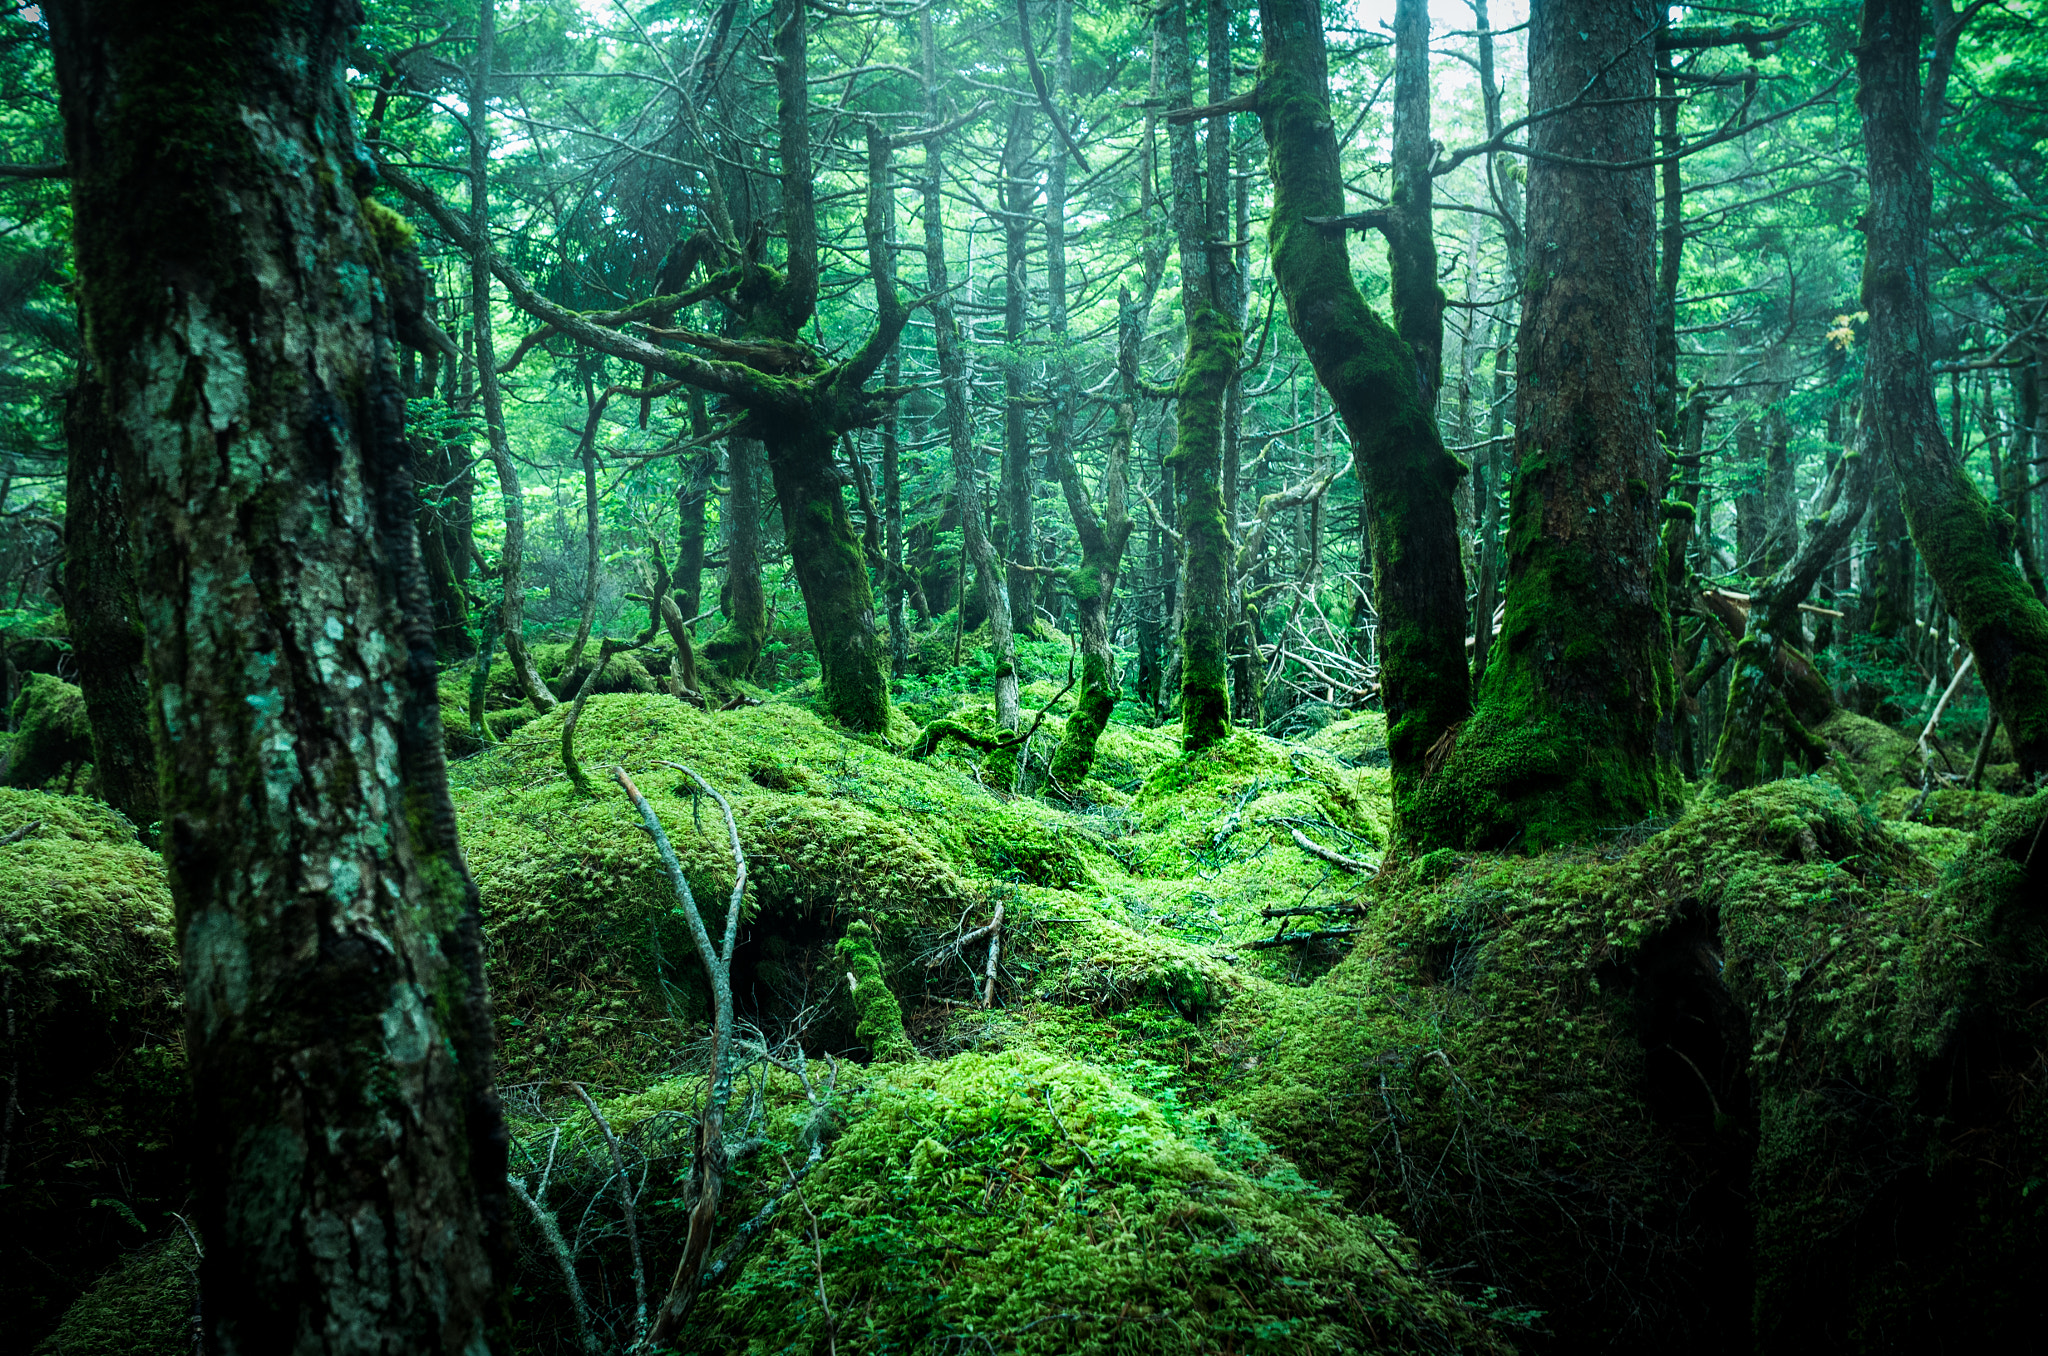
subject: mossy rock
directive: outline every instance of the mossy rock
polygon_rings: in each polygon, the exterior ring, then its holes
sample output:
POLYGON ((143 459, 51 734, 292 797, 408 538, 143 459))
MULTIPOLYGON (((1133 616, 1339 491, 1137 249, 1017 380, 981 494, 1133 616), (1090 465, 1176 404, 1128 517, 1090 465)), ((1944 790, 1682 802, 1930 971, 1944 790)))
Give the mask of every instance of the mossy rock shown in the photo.
POLYGON ((803 1187, 809 1212, 787 1208, 738 1285, 716 1296, 709 1322, 720 1349, 753 1353, 814 1350, 829 1331, 817 1297, 821 1283, 845 1340, 858 1328, 902 1352, 958 1349, 963 1342, 1031 1356, 1041 1353, 1303 1353, 1371 1350, 1501 1352, 1511 1349, 1469 1304, 1432 1279, 1409 1243, 1384 1219, 1354 1215, 1305 1183, 1241 1129, 1150 1101, 1098 1068, 1037 1053, 1014 1052, 897 1066, 860 1095, 847 1129, 803 1187))
POLYGON ((1383 713, 1369 712, 1342 717, 1327 724, 1301 740, 1308 747, 1329 753, 1343 762, 1355 766, 1387 767, 1389 763, 1386 719, 1383 713))
POLYGON ((188 1236, 180 1228, 166 1239, 121 1260, 71 1305, 53 1332, 35 1348, 35 1356, 185 1356, 194 1349, 194 1314, 198 1291, 198 1259, 188 1236))
POLYGON ((2048 816, 2048 794, 1997 808, 1966 850, 1943 866, 1932 889, 1923 875, 1901 873, 1897 889, 1835 890, 1800 909, 1747 908, 1724 919, 1729 984, 1751 1013, 1760 1121, 1752 1194, 1757 1210, 1757 1331, 1759 1351, 2016 1349, 2036 1343, 2038 1272, 2048 1256, 2048 1203, 2034 1185, 2048 1176, 2048 1095, 2038 1079, 2039 1051, 2048 1044, 2048 929, 2040 908, 2046 874, 2034 850, 2048 816))
MULTIPOLYGON (((481 892, 507 1081, 572 1076, 640 1088, 667 1069, 665 1049, 688 1043, 706 1021, 703 979, 669 879, 608 767, 626 765, 655 807, 715 935, 735 879, 725 828, 714 803, 677 794, 689 782, 665 762, 687 763, 731 799, 748 866, 748 949, 741 968, 815 969, 855 917, 870 919, 889 972, 907 961, 915 937, 950 928, 980 894, 956 865, 978 860, 978 844, 1006 823, 1023 851, 1035 821, 949 769, 917 763, 841 734, 801 708, 776 704, 710 714, 663 696, 621 694, 592 699, 578 729, 578 752, 595 788, 586 796, 571 787, 559 763, 563 711, 539 718, 500 745, 453 768, 456 804, 468 858, 481 892)), ((833 992, 831 1021, 850 1036, 855 1018, 835 970, 824 967, 817 996, 833 992)))
POLYGON ((1920 760, 1913 739, 1887 725, 1844 708, 1839 708, 1813 731, 1829 745, 1836 757, 1849 764, 1865 798, 1876 798, 1894 788, 1909 784, 1918 787, 1921 774, 1920 760))
POLYGON ((1936 787, 1929 791, 1923 803, 1918 787, 1897 786, 1878 798, 1876 809, 1887 820, 1903 820, 1918 807, 1917 819, 1934 826, 1972 831, 1982 828, 1994 813, 2012 798, 1994 792, 1974 791, 1959 787, 1936 787))
POLYGON ((81 689, 47 673, 28 674, 11 710, 15 731, 9 750, 6 783, 13 787, 45 787, 62 780, 67 791, 79 769, 92 761, 91 730, 81 689))
POLYGON ((83 1284, 148 1232, 162 1228, 184 1194, 184 1168, 171 1151, 183 1089, 181 1004, 172 904, 160 858, 137 844, 133 827, 98 802, 31 791, 0 789, 0 838, 24 834, 0 845, 0 984, 6 991, 12 1029, 0 1035, 0 1064, 15 1080, 9 1180, 0 1197, 0 1301, 30 1341, 48 1329, 83 1284))

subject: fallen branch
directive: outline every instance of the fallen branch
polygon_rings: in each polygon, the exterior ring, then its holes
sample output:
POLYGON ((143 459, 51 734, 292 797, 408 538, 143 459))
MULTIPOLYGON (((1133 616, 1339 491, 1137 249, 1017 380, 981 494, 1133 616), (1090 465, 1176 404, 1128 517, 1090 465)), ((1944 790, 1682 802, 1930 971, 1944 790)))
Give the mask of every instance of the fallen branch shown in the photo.
POLYGON ((1371 874, 1376 874, 1379 868, 1376 864, 1346 856, 1314 842, 1301 832, 1299 828, 1289 825, 1288 830, 1297 845, 1309 854, 1347 871, 1371 874))
POLYGON ((729 802, 693 770, 679 763, 664 764, 683 773, 717 802, 724 816, 737 873, 727 912, 722 949, 715 947, 668 837, 654 811, 622 766, 614 766, 614 777, 628 795, 667 870, 712 991, 713 1021, 709 1050, 708 1093, 691 1174, 696 1202, 689 1214, 684 1250, 649 1337, 650 1344, 666 1343, 690 1309, 701 1288, 727 1162, 723 1139, 724 1113, 732 1093, 734 1004, 730 978, 747 878, 746 862, 729 802))
POLYGON ((1327 940, 1356 934, 1363 929, 1349 927, 1306 932, 1284 933, 1276 937, 1249 942, 1244 946, 1245 950, 1263 950, 1327 940))
POLYGON ((952 720, 942 719, 931 721, 913 745, 908 756, 917 761, 932 755, 946 738, 953 738, 985 752, 1005 751, 1026 744, 1037 731, 1052 708, 1075 686, 1076 680, 1070 677, 1068 682, 1038 713, 1031 726, 1023 732, 1007 732, 993 737, 980 734, 952 720))
POLYGON ((992 1006, 995 999, 998 970, 1002 946, 1002 926, 1005 912, 1003 903, 998 902, 995 907, 993 920, 990 926, 990 936, 985 968, 985 982, 981 1006, 987 1008, 992 1006))
POLYGON ((633 1346, 636 1350, 645 1343, 648 1319, 646 1279, 638 1222, 636 1202, 620 1145, 609 1123, 596 1102, 579 1082, 566 1085, 573 1089, 588 1109, 608 1148, 620 1185, 619 1191, 629 1241, 635 1297, 635 1336, 633 1346))
POLYGON ((1335 914, 1345 916, 1363 917, 1366 912, 1365 906, 1358 904, 1331 904, 1327 905, 1311 905, 1261 910, 1261 917, 1269 919, 1297 916, 1335 914))

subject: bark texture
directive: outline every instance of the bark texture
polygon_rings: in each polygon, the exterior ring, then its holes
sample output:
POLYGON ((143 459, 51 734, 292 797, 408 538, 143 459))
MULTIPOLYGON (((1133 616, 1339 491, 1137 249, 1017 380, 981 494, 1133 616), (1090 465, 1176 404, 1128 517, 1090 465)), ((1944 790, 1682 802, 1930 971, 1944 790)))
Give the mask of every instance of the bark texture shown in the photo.
POLYGON ((441 746, 432 622, 420 560, 390 310, 354 185, 362 166, 341 77, 357 12, 351 4, 162 6, 122 0, 72 0, 48 7, 72 167, 81 306, 112 414, 112 462, 126 499, 162 769, 164 839, 181 940, 208 1344, 224 1353, 483 1353, 498 1306, 493 1266, 506 1169, 474 889, 457 846, 441 746))
POLYGON ((2007 731, 2024 777, 2048 772, 2048 613, 2013 562, 2012 519, 1989 502, 1960 463, 1939 422, 1930 365, 1933 337, 1928 298, 1928 239, 1932 194, 1929 157, 1957 32, 1948 5, 1936 5, 1946 22, 1928 35, 1918 0, 1866 0, 1856 58, 1871 197, 1867 223, 1862 305, 1869 313, 1864 399, 1874 438, 1895 475, 1915 547, 1975 658, 1980 678, 2007 731), (1935 54, 1923 94, 1919 46, 1931 35, 1935 54))
POLYGON ((145 634, 139 610, 120 481, 115 473, 104 389, 88 367, 70 395, 66 411, 67 491, 64 592, 65 616, 92 735, 94 769, 100 796, 146 833, 159 817, 158 773, 151 729, 145 634))
POLYGON ((1263 0, 1260 12, 1265 47, 1258 100, 1275 188, 1269 228, 1275 280, 1286 301, 1290 321, 1345 426, 1367 502, 1375 598, 1380 618, 1381 695, 1387 716, 1397 813, 1405 825, 1431 750, 1469 711, 1470 693, 1464 650, 1465 601, 1453 495, 1462 467, 1444 448, 1420 387, 1414 354, 1367 304, 1353 279, 1342 232, 1311 225, 1307 218, 1342 216, 1344 193, 1329 103, 1325 42, 1317 6, 1304 0, 1263 0))
MULTIPOLYGON (((1240 360, 1243 333, 1216 274, 1229 271, 1229 252, 1220 241, 1212 248, 1192 126, 1182 121, 1168 128, 1172 197, 1171 216, 1179 248, 1183 313, 1186 327, 1185 352, 1177 390, 1176 442, 1168 458, 1177 497, 1177 525, 1182 537, 1180 590, 1182 748, 1196 752, 1227 737, 1230 726, 1227 662, 1229 534, 1221 482, 1226 398, 1240 360)), ((1171 0, 1160 15, 1159 30, 1169 97, 1180 108, 1193 102, 1186 0, 1171 0)))
POLYGON ((1651 14, 1616 0, 1556 0, 1534 8, 1529 36, 1532 108, 1563 106, 1591 86, 1589 104, 1532 125, 1528 192, 1526 297, 1518 351, 1517 459, 1507 540, 1506 611, 1473 719, 1437 752, 1442 765, 1425 783, 1415 826, 1426 841, 1465 846, 1549 846, 1675 809, 1675 733, 1666 716, 1670 705, 1669 632, 1659 531, 1666 460, 1656 439, 1654 350, 1656 207, 1651 171, 1571 165, 1549 157, 1607 163, 1646 161, 1653 151, 1651 14))

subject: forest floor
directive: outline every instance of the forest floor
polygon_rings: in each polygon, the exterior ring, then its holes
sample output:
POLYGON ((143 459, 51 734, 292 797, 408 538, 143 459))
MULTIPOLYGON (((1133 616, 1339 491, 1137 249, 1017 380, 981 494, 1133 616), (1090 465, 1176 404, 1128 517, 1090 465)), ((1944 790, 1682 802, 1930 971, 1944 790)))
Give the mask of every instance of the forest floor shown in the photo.
MULTIPOLYGON (((1831 771, 1693 805, 1675 822, 1616 826, 1598 843, 1542 856, 1390 852, 1384 722, 1353 714, 1283 740, 1245 732, 1200 755, 1180 756, 1174 729, 1111 724, 1089 781, 1072 800, 1013 792, 1015 769, 958 745, 913 761, 909 718, 884 736, 851 737, 817 717, 801 688, 734 711, 700 712, 627 675, 585 711, 576 744, 594 791, 573 788, 559 761, 563 712, 526 721, 451 767, 464 842, 483 900, 519 1204, 513 1351, 626 1351, 679 1256, 707 1052, 708 988, 655 849, 606 771, 623 765, 653 802, 715 934, 735 877, 722 817, 672 765, 685 764, 730 798, 749 876, 734 977, 744 1067, 725 1121, 732 1164, 714 1246, 743 1241, 684 1326, 685 1349, 745 1351, 1260 1352, 1559 1349, 1584 1342, 1718 1351, 1753 1325, 1757 1348, 1885 1349, 1939 1312, 1991 1333, 2019 1313, 2043 1231, 2042 939, 2024 904, 2048 798, 1941 792, 1933 825, 1903 822, 1907 740, 1876 724, 1838 716, 1831 771), (887 994, 857 988, 875 961, 887 994)), ((176 1073, 169 905, 156 859, 81 798, 0 792, 0 833, 42 825, 0 851, 11 976, 21 973, 37 1023, 91 1017, 113 1049, 155 1030, 156 1061, 114 1060, 89 1090, 51 1090, 21 1140, 70 1134, 84 1116, 135 1140, 176 1073)), ((119 1152, 141 1237, 168 1240, 118 1266, 62 1320, 49 1352, 152 1351, 189 1292, 173 1169, 160 1151, 119 1152)), ((938 694, 918 713, 989 725, 988 703, 938 694)), ((54 1320, 65 1286, 18 1286, 54 1320)), ((1024 693, 1030 711, 1060 690, 1044 681, 1024 693)))

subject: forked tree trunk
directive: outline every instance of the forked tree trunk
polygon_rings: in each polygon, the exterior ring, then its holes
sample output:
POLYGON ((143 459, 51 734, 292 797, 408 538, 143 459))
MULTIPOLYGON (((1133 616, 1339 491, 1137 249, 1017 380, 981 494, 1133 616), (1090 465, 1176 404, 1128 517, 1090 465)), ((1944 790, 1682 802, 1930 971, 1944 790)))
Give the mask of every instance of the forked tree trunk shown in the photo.
POLYGON ((1517 465, 1511 497, 1503 629, 1492 650, 1477 710, 1424 785, 1417 826, 1427 841, 1473 846, 1514 843, 1532 849, 1590 837, 1601 828, 1635 823, 1676 806, 1675 731, 1670 721, 1670 646, 1659 530, 1665 459, 1656 442, 1654 349, 1656 213, 1651 169, 1653 131, 1651 14, 1618 0, 1547 0, 1533 9, 1529 40, 1532 108, 1563 106, 1591 87, 1589 105, 1532 125, 1527 213, 1528 287, 1518 353, 1517 465), (1637 166, 1629 169, 1591 168, 1547 157, 1637 166))
POLYGON ((1866 0, 1856 55, 1871 199, 1867 222, 1862 304, 1869 313, 1864 399, 1874 438, 1896 476, 1913 542, 1969 646, 1994 709, 2005 724, 2023 777, 2048 772, 2048 613, 2014 563, 2009 520, 1990 505, 1951 447, 1936 412, 1929 356, 1933 343, 1926 277, 1932 192, 1929 157, 1957 35, 1951 6, 1936 0, 1943 23, 1932 35, 1935 54, 1923 99, 1919 48, 1925 33, 1919 0, 1866 0))
POLYGON ((1353 279, 1342 232, 1309 225, 1307 218, 1342 216, 1344 193, 1329 102, 1325 45, 1318 7, 1307 0, 1262 0, 1260 14, 1265 48, 1257 101, 1275 187, 1269 228, 1274 277, 1287 303, 1289 318, 1348 433, 1368 509, 1372 576, 1380 622, 1381 693, 1387 716, 1397 815, 1405 826, 1431 750, 1470 709, 1465 652, 1465 602, 1453 493, 1462 468, 1444 448, 1418 382, 1415 357, 1394 331, 1368 306, 1353 279))
POLYGON ((432 623, 420 560, 390 312, 353 185, 362 171, 343 74, 358 8, 352 4, 164 6, 117 0, 47 4, 67 133, 82 308, 108 394, 113 469, 124 491, 163 773, 164 842, 182 949, 193 1168, 210 1350, 233 1352, 481 1354, 498 1315, 497 1239, 507 1169, 475 892, 458 847, 443 758, 432 623))

